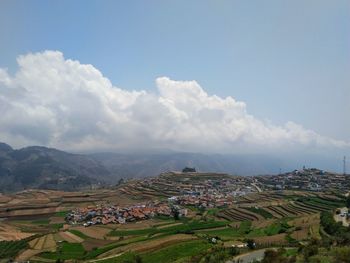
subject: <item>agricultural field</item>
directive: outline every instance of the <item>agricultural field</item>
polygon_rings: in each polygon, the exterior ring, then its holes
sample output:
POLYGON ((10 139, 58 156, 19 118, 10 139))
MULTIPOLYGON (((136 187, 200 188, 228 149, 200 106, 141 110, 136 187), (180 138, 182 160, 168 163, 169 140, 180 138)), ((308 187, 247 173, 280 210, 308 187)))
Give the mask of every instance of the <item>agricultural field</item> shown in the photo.
MULTIPOLYGON (((226 258, 232 257, 233 253, 246 253, 248 248, 244 247, 232 252, 225 244, 236 243, 244 243, 252 239, 258 247, 288 246, 293 248, 300 242, 305 242, 311 238, 315 240, 321 239, 320 216, 321 212, 334 210, 345 205, 344 198, 329 193, 297 191, 276 191, 254 192, 236 198, 234 203, 221 207, 202 208, 191 205, 184 206, 189 211, 186 217, 177 218, 170 216, 156 216, 150 219, 119 224, 96 225, 85 227, 81 223, 69 224, 64 220, 70 210, 77 207, 91 207, 97 204, 114 203, 121 206, 140 203, 140 196, 146 200, 166 200, 167 197, 179 194, 181 189, 201 179, 193 176, 190 181, 183 177, 177 177, 172 174, 165 174, 153 185, 149 185, 143 181, 132 181, 115 189, 107 189, 82 193, 68 193, 53 191, 34 190, 21 192, 17 195, 1 196, 0 203, 0 215, 8 215, 0 223, 0 260, 14 259, 19 261, 52 262, 67 260, 83 261, 114 262, 136 261, 141 258, 142 262, 185 262, 217 253, 226 258)), ((221 176, 208 174, 206 179, 215 180, 221 176)))

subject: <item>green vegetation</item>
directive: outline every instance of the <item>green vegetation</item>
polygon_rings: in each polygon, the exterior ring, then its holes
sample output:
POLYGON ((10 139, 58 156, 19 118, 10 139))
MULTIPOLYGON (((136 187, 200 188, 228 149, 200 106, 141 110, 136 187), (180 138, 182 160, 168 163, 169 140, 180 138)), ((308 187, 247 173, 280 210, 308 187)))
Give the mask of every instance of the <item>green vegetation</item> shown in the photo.
POLYGON ((28 247, 28 245, 27 240, 21 240, 17 241, 0 241, 0 259, 9 258, 15 257, 18 253, 20 251, 28 247))
POLYGON ((261 215, 262 216, 266 219, 274 218, 273 217, 273 215, 267 211, 261 208, 252 207, 249 207, 245 208, 245 209, 257 214, 261 215))
POLYGON ((264 258, 261 262, 262 263, 292 263, 296 262, 296 256, 294 255, 288 255, 288 251, 286 249, 282 248, 281 248, 277 250, 271 249, 269 249, 265 251, 264 258))
POLYGON ((82 244, 78 243, 71 243, 63 242, 58 248, 56 252, 45 252, 40 254, 41 257, 54 260, 59 260, 78 259, 82 259, 86 253, 85 249, 83 248, 82 244))
POLYGON ((129 244, 144 241, 150 239, 147 237, 142 236, 140 237, 131 238, 121 241, 97 248, 87 253, 84 258, 87 259, 93 259, 102 254, 106 252, 115 248, 123 246, 129 244))
POLYGON ((54 215, 54 216, 59 217, 66 217, 66 215, 70 212, 68 211, 58 211, 60 212, 56 212, 54 215))
POLYGON ((100 263, 139 263, 143 262, 141 258, 141 261, 138 256, 135 253, 131 252, 127 252, 118 256, 110 258, 103 260, 97 261, 100 263))
POLYGON ((56 224, 51 224, 50 226, 53 230, 57 231, 62 228, 64 224, 63 223, 60 223, 56 224))
POLYGON ((350 194, 348 197, 347 195, 346 202, 346 207, 349 208, 350 208, 350 194))
POLYGON ((341 207, 345 206, 345 201, 337 200, 326 199, 317 197, 300 197, 296 200, 306 204, 313 205, 321 207, 327 208, 330 210, 337 207, 341 207))
POLYGON ((184 262, 195 263, 199 262, 212 263, 218 263, 225 262, 233 257, 239 254, 239 249, 231 247, 226 247, 219 245, 217 245, 199 254, 193 256, 189 259, 184 262))
POLYGON ((281 233, 285 233, 290 227, 287 222, 286 223, 283 219, 282 221, 275 223, 272 224, 265 229, 265 234, 269 236, 279 234, 281 233))
POLYGON ((291 228, 286 221, 287 220, 280 220, 280 221, 272 223, 272 224, 266 227, 262 228, 258 228, 251 230, 247 236, 248 237, 267 236, 277 235, 276 234, 284 233, 290 228, 291 228))
POLYGON ((226 222, 220 221, 199 221, 193 220, 195 221, 184 222, 180 225, 166 227, 161 229, 153 227, 144 229, 134 230, 113 230, 110 234, 110 235, 115 236, 121 236, 142 235, 152 235, 161 233, 168 234, 189 233, 193 233, 194 230, 206 229, 220 227, 225 226, 228 224, 226 222))
MULTIPOLYGON (((336 242, 337 244, 346 245, 350 244, 350 228, 348 227, 344 227, 341 222, 335 222, 333 215, 331 212, 322 212, 320 218, 320 223, 324 230, 330 237, 328 237, 328 242, 336 242)), ((326 239, 326 237, 323 238, 326 239)))
POLYGON ((251 221, 244 221, 240 223, 240 224, 239 230, 240 234, 244 235, 242 234, 248 234, 250 232, 252 223, 251 221))
POLYGON ((212 208, 207 210, 207 215, 211 215, 214 216, 221 210, 218 208, 212 208))
POLYGON ((251 221, 244 221, 242 222, 241 222, 240 226, 236 228, 232 227, 228 227, 221 229, 209 230, 211 229, 198 231, 198 233, 205 234, 209 236, 217 237, 223 240, 226 240, 235 237, 243 237, 247 235, 251 230, 251 221))
POLYGON ((286 257, 292 256, 296 256, 298 253, 298 249, 296 248, 289 248, 289 250, 288 248, 284 254, 284 256, 288 256, 286 257))
POLYGON ((72 229, 68 231, 72 233, 77 236, 78 236, 83 239, 84 239, 84 240, 89 238, 88 236, 81 232, 77 230, 73 229, 72 229))
POLYGON ((50 219, 40 219, 36 220, 33 220, 31 223, 39 225, 48 225, 50 223, 49 220, 50 219))
POLYGON ((193 240, 195 241, 182 242, 182 243, 171 246, 158 250, 154 252, 141 254, 142 262, 147 263, 152 263, 157 262, 168 263, 174 262, 179 259, 189 257, 200 254, 202 252, 207 250, 212 246, 208 242, 201 240, 193 240))

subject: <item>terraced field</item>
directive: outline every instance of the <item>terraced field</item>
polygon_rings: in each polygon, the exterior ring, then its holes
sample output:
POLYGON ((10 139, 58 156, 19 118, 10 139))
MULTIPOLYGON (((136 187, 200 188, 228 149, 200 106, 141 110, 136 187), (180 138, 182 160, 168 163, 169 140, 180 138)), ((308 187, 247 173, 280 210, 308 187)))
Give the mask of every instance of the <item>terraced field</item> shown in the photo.
POLYGON ((260 214, 254 213, 244 209, 238 208, 229 208, 231 209, 226 209, 218 213, 217 212, 217 216, 225 219, 229 221, 243 221, 250 220, 248 221, 260 220, 264 220, 264 219, 260 214))
MULTIPOLYGON (((109 189, 94 192, 80 193, 61 193, 53 191, 25 191, 17 196, 1 196, 0 201, 0 212, 8 211, 9 219, 1 222, 1 229, 13 230, 13 239, 20 237, 29 237, 20 241, 0 242, 0 258, 15 258, 22 261, 31 260, 37 262, 53 262, 59 260, 85 261, 98 259, 102 262, 120 262, 140 256, 143 262, 174 262, 183 260, 199 253, 209 253, 217 244, 211 242, 213 237, 220 246, 224 242, 235 242, 253 238, 257 244, 264 246, 273 244, 277 245, 284 244, 289 245, 293 242, 303 241, 309 237, 320 238, 319 227, 319 213, 323 211, 330 211, 338 207, 344 206, 344 199, 327 193, 292 191, 273 191, 254 193, 239 197, 234 204, 224 208, 216 207, 205 210, 194 206, 186 218, 177 219, 166 217, 156 217, 152 219, 120 225, 111 225, 83 227, 82 225, 72 225, 64 224, 64 218, 69 207, 84 206, 101 202, 118 200, 119 204, 140 202, 138 200, 158 199, 179 194, 186 190, 200 178, 196 175, 182 176, 177 176, 173 174, 165 174, 153 184, 146 181, 132 181, 113 190, 109 189), (42 211, 34 218, 20 217, 37 211, 42 211), (14 210, 5 210, 11 205, 14 210)), ((212 174, 203 174, 205 178, 214 178, 212 174)), ((214 175, 219 177, 224 175, 214 175)))
POLYGON ((317 214, 323 211, 329 211, 345 205, 343 200, 335 196, 321 193, 309 192, 285 191, 280 191, 278 192, 270 192, 256 193, 240 197, 235 207, 222 210, 216 213, 217 217, 230 221, 244 221, 248 220, 253 222, 257 221, 259 222, 270 219, 277 219, 301 217, 301 216, 317 214))

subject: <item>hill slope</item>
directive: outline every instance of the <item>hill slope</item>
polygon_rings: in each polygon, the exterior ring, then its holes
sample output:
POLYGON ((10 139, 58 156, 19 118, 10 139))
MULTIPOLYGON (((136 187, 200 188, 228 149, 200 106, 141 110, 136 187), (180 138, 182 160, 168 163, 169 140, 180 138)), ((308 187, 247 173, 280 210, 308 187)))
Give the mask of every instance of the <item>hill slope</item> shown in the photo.
POLYGON ((0 190, 19 190, 27 188, 37 188, 54 189, 71 190, 84 187, 88 187, 94 184, 100 183, 110 179, 110 172, 97 161, 88 156, 72 154, 50 148, 34 146, 15 150, 8 145, 1 143, 0 146, 0 190))

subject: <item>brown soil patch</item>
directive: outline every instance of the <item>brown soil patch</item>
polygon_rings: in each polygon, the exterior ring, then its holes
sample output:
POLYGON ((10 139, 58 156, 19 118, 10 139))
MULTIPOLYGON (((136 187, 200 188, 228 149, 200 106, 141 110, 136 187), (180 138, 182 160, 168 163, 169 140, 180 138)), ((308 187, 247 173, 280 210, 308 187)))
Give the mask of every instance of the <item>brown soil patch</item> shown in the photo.
POLYGON ((233 222, 229 224, 230 227, 235 228, 239 228, 241 223, 242 222, 233 222))
POLYGON ((136 243, 127 245, 114 249, 111 250, 105 253, 98 256, 98 258, 102 258, 107 257, 111 255, 117 254, 121 252, 130 250, 133 251, 140 253, 141 252, 149 252, 163 248, 167 246, 185 241, 190 240, 197 239, 195 236, 191 235, 181 234, 177 234, 179 235, 174 235, 154 240, 152 240, 136 243))
POLYGON ((65 223, 64 217, 50 217, 50 224, 56 224, 65 223))
POLYGON ((23 262, 28 260, 34 256, 44 251, 42 250, 36 250, 32 249, 28 249, 24 251, 16 257, 16 260, 19 262, 23 262))
POLYGON ((179 222, 179 223, 168 224, 159 226, 158 225, 157 229, 163 229, 169 227, 180 225, 184 224, 182 223, 179 222))
POLYGON ((286 236, 286 234, 284 233, 279 234, 270 236, 257 237, 255 238, 254 239, 257 244, 282 244, 287 243, 285 238, 286 236))
POLYGON ((264 220, 254 221, 252 222, 252 226, 256 228, 263 228, 268 226, 272 224, 277 220, 275 219, 266 219, 268 220, 264 220))
POLYGON ((111 232, 111 229, 106 228, 97 226, 83 227, 85 226, 78 226, 70 229, 74 230, 73 229, 79 231, 87 236, 97 239, 104 239, 105 236, 110 232, 111 232))
POLYGON ((319 214, 311 214, 313 215, 309 215, 296 218, 288 222, 288 224, 293 225, 297 227, 306 227, 314 225, 318 225, 320 221, 319 220, 319 214))
POLYGON ((120 224, 117 225, 116 228, 125 230, 134 229, 142 229, 151 227, 156 226, 160 224, 165 224, 165 222, 161 220, 151 219, 152 220, 147 220, 139 221, 134 223, 120 224))
POLYGON ((0 240, 5 240, 9 241, 14 240, 18 240, 26 238, 33 235, 33 233, 29 233, 23 232, 18 228, 16 227, 3 222, 1 222, 0 225, 0 240))
POLYGON ((303 230, 298 230, 293 232, 291 235, 291 237, 297 240, 302 240, 308 238, 308 231, 309 233, 308 229, 301 229, 303 230))
POLYGON ((65 231, 67 232, 60 232, 59 235, 66 241, 70 243, 82 243, 84 240, 81 238, 77 236, 72 233, 65 231))
POLYGON ((108 240, 92 239, 88 239, 90 240, 85 240, 82 244, 85 250, 90 251, 94 249, 94 248, 98 248, 109 244, 113 242, 113 241, 108 240))

